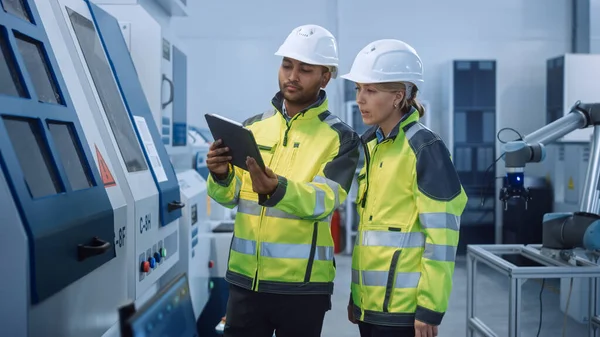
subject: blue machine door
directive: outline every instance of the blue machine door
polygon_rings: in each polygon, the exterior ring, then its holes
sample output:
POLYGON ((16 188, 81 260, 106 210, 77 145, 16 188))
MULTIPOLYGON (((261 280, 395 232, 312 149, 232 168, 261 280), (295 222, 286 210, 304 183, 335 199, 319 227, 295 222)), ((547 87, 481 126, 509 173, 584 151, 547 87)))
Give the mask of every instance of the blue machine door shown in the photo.
POLYGON ((86 0, 93 18, 96 24, 101 41, 111 64, 113 72, 129 114, 133 117, 132 121, 137 121, 136 117, 142 117, 145 121, 147 131, 139 129, 139 122, 137 132, 141 144, 151 142, 155 153, 150 153, 146 148, 145 153, 147 160, 150 164, 160 195, 160 226, 165 226, 181 217, 183 205, 181 201, 179 185, 172 165, 166 149, 162 144, 162 140, 146 98, 125 41, 122 35, 120 26, 115 18, 88 0, 86 0))
POLYGON ((0 14, 0 166, 5 174, 28 236, 29 248, 31 300, 32 304, 40 302, 106 263, 115 257, 113 213, 111 205, 60 72, 34 2, 26 0, 0 0, 1 7, 0 14))
POLYGON ((173 113, 172 146, 186 146, 188 133, 187 120, 187 59, 186 55, 173 45, 173 76, 174 90, 173 113))

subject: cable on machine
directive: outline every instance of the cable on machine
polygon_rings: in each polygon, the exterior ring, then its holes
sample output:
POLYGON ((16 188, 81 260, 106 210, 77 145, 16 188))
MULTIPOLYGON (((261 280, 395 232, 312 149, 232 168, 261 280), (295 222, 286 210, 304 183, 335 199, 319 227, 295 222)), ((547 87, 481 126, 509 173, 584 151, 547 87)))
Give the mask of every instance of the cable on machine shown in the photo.
POLYGON ((541 336, 540 335, 542 324, 543 310, 543 306, 542 295, 545 287, 545 283, 546 279, 544 278, 542 281, 541 287, 539 295, 539 303, 540 307, 539 314, 539 321, 538 330, 536 336, 537 337, 541 336))
POLYGON ((570 282, 569 291, 565 308, 564 319, 562 333, 562 337, 565 337, 566 335, 566 329, 568 317, 568 313, 571 296, 572 292, 573 284, 573 278, 570 278, 570 282))
MULTIPOLYGON (((501 154, 489 165, 484 174, 484 185, 486 180, 488 183, 485 188, 481 188, 480 193, 481 202, 480 203, 480 207, 484 206, 486 200, 485 196, 485 192, 489 191, 493 184, 496 179, 502 179, 505 177, 497 177, 494 179, 489 179, 488 181, 488 176, 494 166, 505 154, 501 154)), ((512 131, 517 134, 519 138, 512 141, 518 141, 523 140, 524 137, 515 129, 510 127, 501 128, 497 133, 496 137, 500 143, 505 144, 510 141, 505 141, 500 138, 500 134, 504 131, 512 131)), ((483 184, 480 185, 483 186, 483 184)))

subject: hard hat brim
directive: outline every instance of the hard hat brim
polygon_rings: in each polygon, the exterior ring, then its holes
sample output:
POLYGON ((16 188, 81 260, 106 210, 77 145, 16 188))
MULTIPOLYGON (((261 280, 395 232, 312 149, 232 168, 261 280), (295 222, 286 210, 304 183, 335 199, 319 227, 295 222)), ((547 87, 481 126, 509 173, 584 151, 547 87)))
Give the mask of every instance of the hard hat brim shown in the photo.
POLYGON ((338 65, 335 63, 327 63, 317 62, 311 59, 297 53, 278 50, 274 55, 284 57, 290 58, 310 65, 330 67, 331 68, 332 78, 336 78, 338 74, 338 65))
POLYGON ((409 82, 418 87, 422 86, 424 82, 422 79, 412 79, 408 78, 398 79, 375 79, 368 77, 363 77, 350 73, 344 74, 339 77, 356 83, 367 84, 387 83, 402 82, 409 82))

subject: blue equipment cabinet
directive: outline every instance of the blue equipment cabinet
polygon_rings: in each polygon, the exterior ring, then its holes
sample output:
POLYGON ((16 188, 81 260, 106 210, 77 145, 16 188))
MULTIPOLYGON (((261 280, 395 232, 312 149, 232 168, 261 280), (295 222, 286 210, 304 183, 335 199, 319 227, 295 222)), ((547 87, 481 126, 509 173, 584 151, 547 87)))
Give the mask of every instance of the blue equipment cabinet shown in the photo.
POLYGON ((110 202, 62 78, 36 7, 32 1, 20 1, 0 0, 0 99, 0 166, 6 177, 28 237, 30 269, 31 304, 38 304, 109 261, 115 258, 113 212, 110 202))
POLYGON ((464 188, 470 200, 461 218, 460 238, 458 253, 465 253, 467 244, 493 244, 495 240, 496 228, 495 223, 496 201, 496 192, 495 183, 496 171, 494 161, 496 157, 496 60, 454 60, 453 65, 452 93, 453 127, 453 160, 464 188), (485 197, 485 205, 480 207, 480 197, 485 197))
POLYGON ((185 54, 173 45, 173 79, 174 89, 173 112, 172 147, 182 147, 187 145, 188 130, 187 119, 187 58, 185 54))
MULTIPOLYGON (((160 226, 165 226, 178 219, 183 215, 181 209, 184 205, 181 201, 179 183, 165 147, 157 145, 162 143, 162 139, 155 122, 149 105, 138 78, 137 73, 130 55, 125 41, 122 35, 119 23, 115 18, 99 7, 88 0, 85 0, 90 10, 103 46, 107 55, 117 83, 128 111, 135 125, 134 116, 144 117, 155 149, 160 161, 157 161, 155 157, 144 148, 145 155, 152 168, 153 175, 160 194, 160 226), (164 180, 157 174, 156 164, 161 165, 166 175, 164 180)), ((138 136, 140 143, 144 145, 143 136, 138 128, 138 136)))

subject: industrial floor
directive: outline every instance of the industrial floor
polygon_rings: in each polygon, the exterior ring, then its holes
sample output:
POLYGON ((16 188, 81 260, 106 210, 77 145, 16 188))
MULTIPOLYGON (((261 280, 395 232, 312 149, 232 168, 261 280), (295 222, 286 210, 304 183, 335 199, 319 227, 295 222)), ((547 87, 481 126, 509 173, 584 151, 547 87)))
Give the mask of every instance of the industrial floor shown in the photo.
MULTIPOLYGON (((529 280, 523 284, 521 337, 560 337, 564 336, 573 337, 582 337, 587 336, 587 324, 581 324, 569 318, 566 319, 566 330, 563 336, 563 326, 565 322, 565 315, 560 311, 559 280, 546 280, 542 298, 543 307, 541 332, 537 335, 540 313, 540 297, 541 281, 529 280)), ((478 263, 476 314, 498 337, 508 337, 508 279, 494 271, 478 263)), ((333 309, 326 314, 322 337, 359 337, 358 328, 347 320, 347 305, 350 291, 351 257, 346 255, 336 255, 337 274, 333 299, 333 309)), ((440 327, 438 337, 466 337, 466 290, 467 281, 465 257, 458 257, 454 279, 454 286, 448 310, 440 327)))

